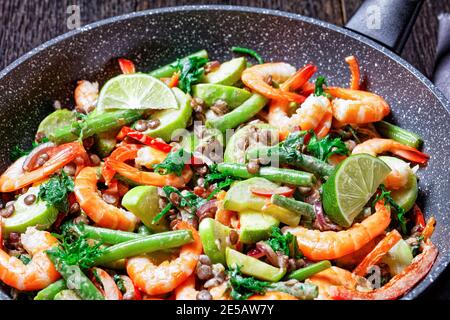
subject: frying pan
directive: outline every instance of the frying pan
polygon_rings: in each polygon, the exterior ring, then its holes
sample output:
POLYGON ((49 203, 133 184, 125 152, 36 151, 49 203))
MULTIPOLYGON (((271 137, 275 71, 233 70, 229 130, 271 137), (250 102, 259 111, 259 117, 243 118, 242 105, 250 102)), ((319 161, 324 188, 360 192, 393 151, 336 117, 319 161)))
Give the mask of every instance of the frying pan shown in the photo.
MULTIPOLYGON (((207 49, 214 59, 225 60, 231 58, 230 48, 235 45, 252 48, 259 52, 269 61, 285 61, 299 67, 309 62, 319 65, 319 73, 327 77, 329 84, 345 86, 349 83, 349 72, 343 58, 354 53, 360 60, 363 73, 367 75, 368 89, 384 97, 392 107, 391 121, 422 136, 425 141, 424 151, 432 155, 428 166, 418 171, 420 191, 419 200, 427 216, 433 214, 438 221, 433 240, 439 249, 439 255, 433 268, 426 278, 403 298, 410 299, 417 297, 440 275, 450 261, 449 220, 448 209, 450 185, 450 143, 448 128, 450 124, 449 103, 427 78, 393 52, 400 52, 422 1, 412 0, 367 0, 344 28, 295 14, 270 10, 231 6, 186 6, 145 11, 116 17, 91 24, 53 39, 31 51, 0 72, 0 169, 4 170, 9 163, 9 151, 16 143, 29 148, 39 121, 52 111, 53 100, 60 100, 63 106, 73 105, 72 96, 77 80, 84 79, 99 81, 101 85, 109 78, 119 73, 115 58, 126 57, 135 61, 139 71, 147 71, 203 48, 207 49), (383 30, 377 30, 378 17, 383 30)), ((7 294, 0 292, 0 298, 7 299, 7 294)))

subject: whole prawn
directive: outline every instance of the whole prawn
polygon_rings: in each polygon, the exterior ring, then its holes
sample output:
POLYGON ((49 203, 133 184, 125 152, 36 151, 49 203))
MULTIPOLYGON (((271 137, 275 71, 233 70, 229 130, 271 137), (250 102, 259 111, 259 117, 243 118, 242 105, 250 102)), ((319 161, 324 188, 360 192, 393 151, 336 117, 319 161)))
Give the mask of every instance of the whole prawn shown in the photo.
POLYGON ((80 206, 95 223, 102 227, 113 229, 117 229, 127 231, 133 231, 138 220, 132 213, 116 207, 107 203, 101 198, 97 192, 97 183, 98 179, 97 174, 97 168, 93 167, 85 167, 76 177, 74 183, 74 189, 77 200, 80 206))
POLYGON ((157 295, 170 292, 176 288, 185 281, 195 271, 199 256, 202 252, 202 244, 199 236, 197 230, 185 222, 179 221, 176 227, 180 229, 188 229, 192 231, 194 241, 181 247, 180 252, 178 257, 171 261, 165 261, 158 266, 152 263, 150 259, 144 256, 134 257, 128 260, 126 267, 128 275, 137 286, 148 295, 157 295))
POLYGON ((43 289, 60 278, 60 275, 48 257, 45 251, 58 244, 58 240, 48 232, 29 227, 21 237, 21 241, 24 248, 32 257, 31 261, 26 265, 18 258, 9 256, 6 252, 0 249, 0 280, 6 284, 18 290, 25 291, 31 291, 43 289))
POLYGON ((297 237, 298 246, 303 254, 309 259, 314 261, 325 260, 330 260, 339 258, 354 252, 361 248, 383 232, 388 227, 391 220, 390 215, 390 210, 385 206, 383 202, 378 202, 375 207, 375 213, 368 217, 360 223, 353 224, 349 229, 340 231, 322 231, 308 229, 300 226, 293 228, 284 228, 284 232, 288 231, 297 237))

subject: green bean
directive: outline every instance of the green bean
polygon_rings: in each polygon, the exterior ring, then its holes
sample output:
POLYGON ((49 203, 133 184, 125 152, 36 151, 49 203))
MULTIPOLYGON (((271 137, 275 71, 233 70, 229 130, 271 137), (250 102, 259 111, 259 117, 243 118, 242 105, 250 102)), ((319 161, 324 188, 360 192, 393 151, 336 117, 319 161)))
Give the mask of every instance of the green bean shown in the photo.
POLYGON ((101 133, 116 129, 119 129, 123 126, 131 123, 141 118, 142 116, 142 111, 138 110, 117 110, 105 112, 91 117, 88 116, 85 120, 79 122, 75 122, 70 125, 60 128, 49 135, 49 140, 58 144, 65 143, 77 140, 81 136, 85 138, 101 133))
POLYGON ((423 143, 422 138, 418 135, 414 133, 401 128, 395 125, 389 123, 385 121, 380 121, 375 123, 375 126, 382 136, 387 138, 392 139, 403 144, 417 149, 420 148, 423 143))
POLYGON ((219 130, 224 134, 227 129, 231 129, 236 127, 242 123, 248 120, 258 113, 265 106, 268 101, 266 98, 261 95, 255 93, 242 104, 230 112, 222 116, 212 119, 206 121, 206 127, 211 128, 215 128, 219 130))
POLYGON ((246 165, 242 164, 228 163, 220 163, 217 167, 218 171, 227 175, 246 179, 258 176, 262 177, 274 182, 300 186, 312 186, 315 182, 316 179, 314 175, 306 172, 289 169, 270 167, 261 167, 258 173, 254 174, 249 173, 247 169, 246 165))
POLYGON ((292 272, 288 276, 289 279, 295 279, 299 281, 302 281, 310 277, 315 274, 320 272, 331 267, 331 265, 330 261, 326 260, 324 260, 305 267, 292 272))
POLYGON ((63 290, 67 289, 66 283, 64 279, 60 279, 43 289, 38 292, 34 298, 34 300, 53 300, 56 295, 57 294, 63 290))
POLYGON ((261 157, 269 157, 269 159, 278 159, 280 164, 286 164, 318 175, 324 178, 330 176, 334 170, 333 166, 321 160, 311 156, 304 154, 297 150, 288 152, 283 148, 279 146, 272 147, 260 147, 251 149, 247 151, 246 156, 247 160, 253 159, 257 159, 261 157))
POLYGON ((87 225, 72 225, 72 228, 76 233, 85 235, 88 238, 101 241, 102 243, 111 244, 117 244, 136 239, 139 239, 143 237, 143 235, 138 233, 129 232, 117 230, 114 230, 106 228, 95 227, 87 225))
MULTIPOLYGON (((149 74, 154 77, 159 78, 167 77, 171 77, 176 70, 172 65, 176 63, 175 61, 169 64, 168 64, 150 72, 149 74)), ((208 54, 206 50, 202 50, 192 54, 181 59, 180 59, 182 62, 192 57, 207 58, 208 58, 208 54)))
POLYGON ((105 300, 102 294, 82 271, 78 265, 69 265, 65 263, 65 261, 59 258, 52 249, 47 251, 47 254, 57 270, 61 275, 65 281, 67 288, 73 290, 84 300, 105 300))
POLYGON ((171 231, 159 233, 147 236, 142 236, 138 239, 128 241, 105 248, 101 254, 95 259, 95 264, 102 264, 142 254, 181 246, 193 241, 192 231, 188 230, 178 230, 176 231, 171 231))
POLYGON ((315 214, 314 209, 312 205, 304 202, 298 201, 297 200, 280 195, 273 195, 271 198, 271 203, 284 208, 290 211, 292 211, 301 215, 305 217, 309 220, 311 220, 315 218, 315 214))
POLYGON ((277 282, 270 285, 266 290, 268 291, 283 292, 291 295, 301 300, 312 300, 318 296, 318 289, 317 285, 309 283, 303 283, 299 282, 294 284, 289 284, 285 282, 277 282))

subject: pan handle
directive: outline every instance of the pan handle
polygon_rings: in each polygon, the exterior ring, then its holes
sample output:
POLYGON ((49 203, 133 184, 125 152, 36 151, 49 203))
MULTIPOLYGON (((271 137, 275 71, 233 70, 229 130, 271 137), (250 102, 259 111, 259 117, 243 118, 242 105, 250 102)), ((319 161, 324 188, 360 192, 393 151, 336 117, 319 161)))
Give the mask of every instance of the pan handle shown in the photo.
POLYGON ((346 28, 361 34, 376 41, 395 52, 400 54, 408 37, 423 3, 423 0, 365 0, 357 10, 345 26, 346 28))

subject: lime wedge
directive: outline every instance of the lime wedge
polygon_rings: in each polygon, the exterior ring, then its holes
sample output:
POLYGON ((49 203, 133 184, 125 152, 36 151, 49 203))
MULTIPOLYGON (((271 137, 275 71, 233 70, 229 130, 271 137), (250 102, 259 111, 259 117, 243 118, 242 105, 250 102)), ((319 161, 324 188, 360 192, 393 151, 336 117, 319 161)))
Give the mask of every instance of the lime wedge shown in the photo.
POLYGON ((354 219, 360 212, 374 194, 379 186, 391 170, 387 164, 378 158, 365 154, 357 154, 349 157, 341 163, 323 186, 323 204, 325 212, 332 221, 344 227, 350 227, 354 219))
POLYGON ((151 109, 179 109, 177 100, 172 90, 164 83, 158 79, 146 74, 140 73, 134 74, 125 74, 117 76, 111 79, 102 87, 97 104, 97 108, 101 111, 108 109, 134 109, 138 110, 151 109))

